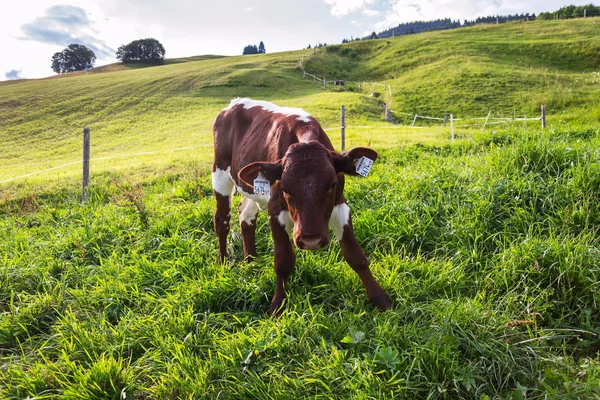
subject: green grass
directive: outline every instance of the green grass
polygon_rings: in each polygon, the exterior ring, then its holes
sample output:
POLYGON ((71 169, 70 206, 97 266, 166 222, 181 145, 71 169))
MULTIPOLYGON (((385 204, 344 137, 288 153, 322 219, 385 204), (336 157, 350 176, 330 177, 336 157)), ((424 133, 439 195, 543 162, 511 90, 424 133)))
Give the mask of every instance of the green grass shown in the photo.
POLYGON ((322 251, 299 253, 286 312, 276 321, 265 316, 273 290, 272 244, 264 214, 259 217, 259 261, 248 264, 242 262, 241 239, 235 228, 229 242, 234 261, 222 266, 215 264, 217 245, 212 229, 213 202, 208 169, 192 163, 143 182, 143 199, 149 218, 145 225, 133 206, 118 207, 120 192, 110 180, 128 181, 119 174, 95 175, 88 204, 81 206, 76 189, 6 202, 1 211, 0 321, 0 398, 118 398, 123 390, 129 398, 187 398, 210 397, 241 398, 405 398, 506 396, 516 398, 570 397, 589 398, 600 395, 598 300, 600 293, 600 213, 597 202, 600 191, 599 130, 485 134, 461 144, 438 146, 417 144, 383 151, 370 178, 349 180, 347 192, 359 241, 369 255, 374 273, 395 302, 393 310, 379 314, 370 306, 354 273, 345 264, 335 244, 322 251))
MULTIPOLYGON (((92 130, 92 157, 114 157, 93 162, 88 203, 80 204, 80 164, 0 185, 0 399, 80 399, 313 398, 406 398, 531 399, 600 397, 600 206, 600 139, 598 83, 590 82, 597 70, 596 19, 523 23, 463 29, 331 47, 313 55, 311 51, 224 58, 205 56, 170 61, 155 67, 113 65, 102 70, 42 80, 0 84, 0 180, 80 159, 82 126, 92 130), (347 146, 370 145, 381 153, 369 177, 347 179, 347 193, 357 237, 369 258, 373 273, 392 298, 394 309, 379 313, 368 302, 357 277, 343 261, 337 244, 315 252, 298 252, 286 310, 276 321, 266 315, 274 289, 273 244, 265 215, 258 215, 258 260, 243 263, 241 236, 234 227, 229 239, 230 263, 216 264, 217 240, 212 230, 213 198, 210 184, 211 126, 216 113, 235 96, 251 96, 309 110, 327 127, 339 125, 339 105, 346 104, 349 125, 375 128, 348 128, 347 146), (448 129, 392 129, 382 118, 378 101, 350 88, 323 90, 303 77, 296 64, 303 55, 305 67, 330 78, 387 80, 394 87, 394 107, 477 116, 508 105, 529 114, 543 101, 550 107, 549 129, 541 131, 534 124, 457 131, 457 140, 450 142, 448 129), (137 196, 139 209, 127 202, 117 184, 137 196), (153 153, 185 146, 193 149, 153 153), (446 92, 449 81, 457 93, 446 92)), ((233 209, 233 226, 237 225, 237 196, 233 209)), ((336 129, 328 132, 338 144, 336 129)))

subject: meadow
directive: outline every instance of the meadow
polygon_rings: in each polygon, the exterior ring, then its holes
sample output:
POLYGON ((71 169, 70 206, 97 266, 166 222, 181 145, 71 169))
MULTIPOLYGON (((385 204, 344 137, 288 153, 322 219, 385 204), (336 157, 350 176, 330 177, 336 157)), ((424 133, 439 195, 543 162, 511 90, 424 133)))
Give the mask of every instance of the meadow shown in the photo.
MULTIPOLYGON (((35 81, 0 84, 0 181, 80 159, 82 126, 92 130, 92 157, 117 157, 93 162, 88 202, 80 203, 80 165, 0 184, 0 399, 45 399, 350 398, 355 399, 410 398, 524 399, 600 397, 600 109, 595 100, 600 94, 598 43, 593 40, 600 19, 582 21, 541 21, 439 32, 302 51, 254 56, 176 60, 158 67, 128 69, 118 65, 92 72, 35 81), (381 155, 368 178, 347 178, 346 191, 357 237, 369 258, 374 275, 395 303, 390 311, 379 312, 370 305, 355 274, 344 262, 336 243, 314 252, 298 252, 286 309, 278 320, 266 315, 274 288, 273 245, 264 213, 258 216, 258 260, 244 263, 240 232, 233 227, 229 242, 230 262, 217 265, 217 241, 212 229, 214 201, 210 184, 211 126, 215 114, 235 96, 250 96, 308 110, 327 128, 339 125, 339 105, 348 107, 348 125, 374 128, 350 128, 346 146, 371 145, 381 155), (394 89, 394 105, 398 110, 478 116, 492 110, 533 114, 543 102, 551 110, 546 131, 533 123, 457 130, 457 139, 451 142, 448 129, 394 127, 383 120, 379 101, 351 87, 323 89, 302 77, 297 61, 308 71, 348 79, 386 80, 394 89), (543 50, 544 64, 535 52, 538 43, 553 44, 543 50), (194 149, 129 156, 128 155, 186 147, 194 149), (464 95, 444 95, 446 86, 464 95), (505 80, 487 79, 484 70, 505 80), (526 53, 518 43, 530 43, 526 53)), ((237 223, 237 207, 233 206, 232 227, 237 223)))

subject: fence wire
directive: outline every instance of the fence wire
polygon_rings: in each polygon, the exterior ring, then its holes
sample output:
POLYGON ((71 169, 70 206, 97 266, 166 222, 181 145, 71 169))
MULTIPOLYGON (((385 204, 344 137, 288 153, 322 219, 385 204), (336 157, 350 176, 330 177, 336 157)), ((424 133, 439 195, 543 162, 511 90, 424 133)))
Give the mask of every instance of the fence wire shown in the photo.
MULTIPOLYGON (((90 161, 100 161, 121 158, 135 157, 140 156, 161 153, 187 150, 211 146, 209 145, 203 145, 199 146, 194 146, 177 148, 162 150, 144 152, 111 156, 99 157, 94 158, 90 158, 90 161)), ((54 170, 61 169, 74 165, 83 163, 83 160, 79 160, 42 170, 37 171, 0 181, 0 183, 4 183, 28 177, 36 175, 54 170)))

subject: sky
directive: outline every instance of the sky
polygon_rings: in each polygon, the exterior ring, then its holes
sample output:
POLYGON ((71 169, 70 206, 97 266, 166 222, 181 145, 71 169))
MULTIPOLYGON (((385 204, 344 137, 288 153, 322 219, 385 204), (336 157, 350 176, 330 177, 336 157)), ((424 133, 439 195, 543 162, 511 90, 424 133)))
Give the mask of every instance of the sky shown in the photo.
POLYGON ((96 66, 114 63, 117 48, 134 40, 151 37, 160 41, 165 46, 167 58, 183 57, 206 54, 239 55, 246 45, 264 42, 267 53, 299 49, 318 43, 338 44, 345 38, 364 36, 374 31, 381 31, 403 22, 448 18, 464 20, 482 16, 553 11, 567 4, 584 5, 591 1, 555 0, 297 0, 67 0, 26 0, 16 1, 0 0, 0 46, 3 50, 0 60, 0 80, 46 77, 52 75, 51 56, 73 43, 82 44, 92 49, 97 57, 96 66))

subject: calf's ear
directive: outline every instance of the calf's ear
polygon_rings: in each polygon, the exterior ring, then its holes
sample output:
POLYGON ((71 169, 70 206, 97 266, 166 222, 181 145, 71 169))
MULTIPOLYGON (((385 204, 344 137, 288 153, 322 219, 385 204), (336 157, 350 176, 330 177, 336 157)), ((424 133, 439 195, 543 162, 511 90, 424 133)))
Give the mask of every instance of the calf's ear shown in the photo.
POLYGON ((283 169, 281 160, 274 162, 255 162, 246 166, 239 171, 238 175, 240 183, 246 192, 253 193, 254 191, 254 181, 260 174, 272 184, 281 179, 282 171, 283 169))
POLYGON ((334 166, 336 172, 341 172, 348 175, 360 175, 357 169, 357 163, 364 157, 371 160, 371 164, 376 160, 378 156, 377 152, 371 149, 363 147, 357 147, 341 153, 331 152, 333 158, 334 166))

